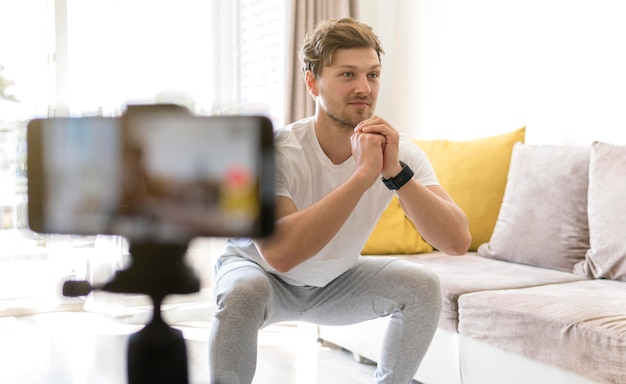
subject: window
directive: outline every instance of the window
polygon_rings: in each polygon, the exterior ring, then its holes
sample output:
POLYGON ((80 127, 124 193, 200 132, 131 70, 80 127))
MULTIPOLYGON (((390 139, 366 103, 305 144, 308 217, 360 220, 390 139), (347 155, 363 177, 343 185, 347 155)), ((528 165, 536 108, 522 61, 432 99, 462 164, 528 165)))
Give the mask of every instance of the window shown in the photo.
POLYGON ((35 0, 27 2, 12 2, 10 6, 3 7, 0 30, 0 244, 0 313, 12 307, 23 307, 37 305, 46 298, 50 277, 46 276, 47 260, 42 237, 33 234, 27 230, 26 163, 26 150, 24 121, 34 116, 45 116, 48 110, 49 82, 49 40, 51 24, 50 11, 47 0, 35 0))
POLYGON ((286 11, 285 0, 242 0, 241 17, 241 51, 242 55, 241 66, 242 102, 252 113, 256 107, 259 112, 268 114, 277 126, 282 126, 284 117, 284 89, 285 57, 287 26, 286 22, 277 22, 277 20, 286 20, 286 11))
MULTIPOLYGON (((68 109, 70 115, 100 114, 109 115, 119 115, 125 104, 163 102, 175 102, 184 104, 195 112, 206 113, 211 107, 213 51, 212 2, 201 0, 163 1, 141 0, 118 0, 96 1, 67 0, 66 13, 57 14, 57 21, 65 21, 67 38, 57 40, 57 73, 65 85, 57 89, 57 105, 61 110, 68 109)), ((58 35, 62 35, 62 26, 57 26, 58 35)))
POLYGON ((67 42, 57 41, 57 48, 65 55, 66 67, 56 69, 66 84, 65 89, 59 87, 57 104, 61 107, 66 103, 71 115, 94 114, 118 115, 122 106, 127 103, 178 102, 186 105, 197 113, 209 114, 236 113, 259 113, 269 115, 278 123, 282 114, 283 96, 284 40, 285 0, 251 0, 229 1, 184 0, 180 1, 126 0, 110 0, 93 3, 79 0, 66 0, 67 4, 66 23, 67 42))
POLYGON ((67 301, 57 295, 60 282, 73 272, 78 278, 93 277, 106 267, 110 270, 121 266, 121 258, 103 256, 102 250, 123 252, 119 239, 53 235, 39 236, 28 231, 26 221, 25 124, 29 118, 45 116, 119 115, 128 103, 179 102, 199 114, 251 113, 268 115, 277 127, 282 124, 284 93, 283 88, 285 33, 288 0, 97 0, 86 2, 82 0, 34 0, 27 2, 12 2, 12 6, 3 10, 3 21, 0 25, 0 78, 15 83, 0 89, 19 101, 0 98, 0 201, 2 224, 0 231, 3 247, 0 251, 0 313, 14 307, 30 307, 39 309, 67 301))

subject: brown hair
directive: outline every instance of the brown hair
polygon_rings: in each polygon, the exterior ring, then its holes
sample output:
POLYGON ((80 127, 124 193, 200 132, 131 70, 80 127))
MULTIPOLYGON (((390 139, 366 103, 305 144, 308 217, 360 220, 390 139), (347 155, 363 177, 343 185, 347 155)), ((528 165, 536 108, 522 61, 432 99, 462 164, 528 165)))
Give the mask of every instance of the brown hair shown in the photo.
POLYGON ((310 69, 317 78, 320 74, 323 66, 332 64, 333 57, 336 50, 341 49, 370 47, 375 50, 380 61, 381 56, 384 52, 381 44, 371 26, 355 20, 351 18, 346 17, 344 18, 327 20, 319 23, 313 31, 307 34, 300 50, 300 54, 303 73, 310 69))

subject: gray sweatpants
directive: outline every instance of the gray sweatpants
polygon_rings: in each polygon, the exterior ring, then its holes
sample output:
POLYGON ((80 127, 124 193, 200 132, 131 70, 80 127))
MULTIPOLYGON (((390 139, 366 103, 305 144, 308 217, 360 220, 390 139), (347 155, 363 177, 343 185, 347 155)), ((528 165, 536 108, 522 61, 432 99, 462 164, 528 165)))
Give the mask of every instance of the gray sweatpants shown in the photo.
POLYGON ((346 325, 379 317, 392 315, 383 342, 383 346, 375 375, 376 383, 409 384, 429 346, 437 326, 441 305, 441 298, 439 281, 436 275, 423 267, 403 260, 389 257, 361 257, 356 265, 324 287, 294 286, 263 270, 258 264, 241 257, 229 256, 222 257, 215 281, 215 295, 217 306, 209 346, 209 359, 211 384, 251 384, 256 368, 258 331, 265 326, 282 321, 302 321, 326 325, 346 325))

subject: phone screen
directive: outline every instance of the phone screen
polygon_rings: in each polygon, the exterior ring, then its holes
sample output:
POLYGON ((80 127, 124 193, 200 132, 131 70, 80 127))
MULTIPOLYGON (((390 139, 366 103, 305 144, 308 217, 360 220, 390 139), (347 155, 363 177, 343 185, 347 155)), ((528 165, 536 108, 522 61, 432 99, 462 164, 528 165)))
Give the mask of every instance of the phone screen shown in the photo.
POLYGON ((29 226, 38 233, 117 234, 136 241, 165 242, 186 242, 196 236, 264 236, 270 233, 273 225, 273 132, 271 122, 266 118, 258 116, 229 116, 197 117, 185 113, 166 111, 146 111, 118 118, 99 117, 35 119, 28 124, 28 138, 29 226))

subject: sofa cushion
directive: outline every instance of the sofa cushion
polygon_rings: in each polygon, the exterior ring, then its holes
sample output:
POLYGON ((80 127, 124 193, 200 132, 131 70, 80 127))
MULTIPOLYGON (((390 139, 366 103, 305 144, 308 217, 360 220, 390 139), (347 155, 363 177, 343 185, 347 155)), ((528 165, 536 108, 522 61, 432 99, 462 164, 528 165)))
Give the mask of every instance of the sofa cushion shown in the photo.
POLYGON ((399 257, 426 266, 438 275, 441 284, 442 296, 442 309, 439 326, 447 330, 457 332, 458 320, 458 300, 461 295, 473 292, 500 289, 510 289, 563 282, 584 280, 584 277, 574 274, 491 259, 478 256, 474 251, 462 256, 450 256, 438 251, 428 254, 416 256, 397 256, 399 257))
POLYGON ((365 255, 414 254, 431 252, 434 249, 421 236, 410 219, 404 213, 402 209, 398 198, 395 195, 392 200, 379 219, 378 223, 369 237, 361 253, 365 255))
POLYGON ((505 192, 497 221, 489 242, 480 246, 477 253, 482 256, 569 272, 573 271, 574 265, 583 260, 589 247, 589 231, 587 217, 587 192, 590 149, 586 147, 543 145, 530 145, 518 143, 513 150, 505 192))
POLYGON ((610 383, 626 383, 626 283, 608 280, 588 280, 520 289, 478 292, 461 296, 459 300, 459 334, 486 342, 497 347, 570 370, 599 382, 610 383))
POLYGON ((590 237, 590 248, 584 260, 576 266, 575 272, 591 277, 612 279, 626 281, 626 244, 624 232, 626 228, 626 146, 618 146, 600 142, 594 142, 592 146, 589 165, 588 214, 590 237))
POLYGON ((497 218, 505 187, 513 145, 517 142, 523 142, 525 138, 525 126, 509 133, 485 138, 465 141, 433 140, 418 140, 414 141, 428 156, 439 179, 440 183, 452 198, 467 215, 472 239, 469 251, 475 251, 479 245, 488 241, 493 231, 497 218))

